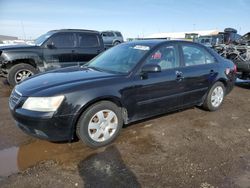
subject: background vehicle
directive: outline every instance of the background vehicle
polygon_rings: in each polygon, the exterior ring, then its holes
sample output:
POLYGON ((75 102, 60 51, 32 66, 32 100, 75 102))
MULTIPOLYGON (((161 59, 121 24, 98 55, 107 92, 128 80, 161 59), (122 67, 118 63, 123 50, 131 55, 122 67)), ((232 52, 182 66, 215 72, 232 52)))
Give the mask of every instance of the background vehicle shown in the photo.
POLYGON ((93 31, 89 30, 67 29, 63 29, 61 30, 56 30, 50 31, 36 39, 33 45, 16 45, 0 47, 0 72, 2 76, 7 77, 9 84, 13 86, 34 74, 45 71, 63 67, 78 65, 84 64, 100 53, 104 50, 104 46, 102 38, 98 31, 93 31))
POLYGON ((211 48, 212 47, 216 45, 224 43, 224 36, 221 34, 217 34, 219 35, 212 35, 204 36, 200 36, 196 41, 199 43, 211 48))
POLYGON ((119 44, 123 42, 124 42, 123 37, 121 33, 122 32, 116 31, 102 31, 101 34, 104 42, 105 48, 108 48, 119 44))
POLYGON ((220 108, 226 94, 230 92, 234 86, 235 76, 234 64, 230 61, 226 60, 210 49, 196 43, 180 41, 152 40, 140 41, 125 43, 109 49, 85 66, 60 69, 29 78, 15 87, 9 100, 9 105, 13 116, 22 130, 34 136, 53 141, 70 140, 74 138, 75 132, 83 142, 92 147, 100 147, 112 142, 117 136, 123 125, 136 121, 172 111, 197 105, 202 106, 207 110, 214 111, 220 108))
POLYGON ((213 48, 222 56, 228 59, 233 61, 237 66, 238 76, 240 79, 249 81, 250 79, 250 33, 246 33, 246 34, 242 36, 238 35, 236 30, 232 30, 231 34, 229 29, 225 30, 224 41, 226 41, 222 44, 214 45, 213 48))

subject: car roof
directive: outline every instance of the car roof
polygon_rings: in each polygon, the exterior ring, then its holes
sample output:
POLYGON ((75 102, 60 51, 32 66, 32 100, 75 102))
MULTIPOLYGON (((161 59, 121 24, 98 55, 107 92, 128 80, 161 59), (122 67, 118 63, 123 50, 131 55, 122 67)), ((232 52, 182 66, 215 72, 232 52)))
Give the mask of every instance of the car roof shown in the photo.
POLYGON ((129 44, 140 45, 146 45, 151 47, 151 48, 164 43, 186 43, 195 44, 193 43, 197 44, 196 42, 181 40, 175 40, 159 39, 150 39, 148 40, 137 40, 128 42, 129 44))
POLYGON ((52 30, 48 32, 52 32, 54 33, 63 32, 81 32, 94 33, 98 34, 100 32, 98 31, 93 30, 79 29, 60 29, 58 30, 52 30))
POLYGON ((122 33, 120 31, 112 30, 106 30, 104 31, 100 31, 103 32, 117 32, 122 33))

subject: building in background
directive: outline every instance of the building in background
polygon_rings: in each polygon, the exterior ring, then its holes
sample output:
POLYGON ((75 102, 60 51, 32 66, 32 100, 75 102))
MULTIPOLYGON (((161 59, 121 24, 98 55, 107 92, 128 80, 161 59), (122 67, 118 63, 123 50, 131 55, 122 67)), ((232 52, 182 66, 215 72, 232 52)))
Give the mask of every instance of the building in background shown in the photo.
POLYGON ((5 40, 6 41, 13 40, 18 40, 18 37, 11 36, 1 35, 0 36, 0 44, 3 44, 5 40))
POLYGON ((219 31, 217 30, 203 30, 199 31, 184 32, 180 32, 162 33, 158 33, 152 34, 144 38, 149 39, 179 39, 194 40, 199 37, 202 36, 218 35, 219 33, 219 31))
POLYGON ((21 40, 23 39, 18 39, 18 37, 11 36, 1 35, 0 36, 0 46, 12 45, 23 44, 28 44, 29 41, 21 40))

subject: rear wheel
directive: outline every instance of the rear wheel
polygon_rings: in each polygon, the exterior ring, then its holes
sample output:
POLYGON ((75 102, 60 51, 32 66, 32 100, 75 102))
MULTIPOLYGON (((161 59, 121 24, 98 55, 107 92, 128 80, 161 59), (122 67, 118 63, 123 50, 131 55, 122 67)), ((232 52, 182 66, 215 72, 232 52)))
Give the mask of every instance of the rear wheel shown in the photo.
POLYGON ((24 63, 20 63, 20 64, 15 65, 12 67, 10 69, 8 73, 7 80, 9 84, 13 87, 20 82, 33 75, 38 72, 34 67, 28 64, 24 63))
POLYGON ((100 147, 108 144, 112 142, 118 135, 123 124, 123 122, 120 108, 115 104, 111 102, 107 101, 103 101, 95 104, 89 107, 81 116, 77 124, 76 132, 78 137, 86 144, 91 147, 100 147))
POLYGON ((119 41, 115 41, 114 44, 115 47, 117 45, 121 43, 119 41))
POLYGON ((225 88, 224 84, 220 82, 216 82, 209 91, 207 96, 203 104, 203 107, 207 110, 211 111, 215 111, 220 108, 221 105, 224 99, 225 93, 225 88))

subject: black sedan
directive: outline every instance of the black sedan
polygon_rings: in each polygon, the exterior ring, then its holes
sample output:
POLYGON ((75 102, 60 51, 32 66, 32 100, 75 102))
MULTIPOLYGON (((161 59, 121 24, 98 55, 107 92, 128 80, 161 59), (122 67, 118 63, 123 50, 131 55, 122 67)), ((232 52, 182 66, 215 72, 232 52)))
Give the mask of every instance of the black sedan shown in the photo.
POLYGON ((52 141, 72 140, 76 136, 89 146, 94 147, 103 146, 113 141, 117 136, 124 124, 173 111, 194 106, 201 106, 208 111, 215 111, 220 107, 226 94, 230 92, 234 85, 236 68, 232 62, 222 58, 215 52, 199 44, 183 41, 148 40, 121 44, 106 51, 91 61, 86 66, 60 69, 34 76, 24 81, 13 89, 9 102, 10 109, 19 127, 25 132, 34 136, 52 141))

